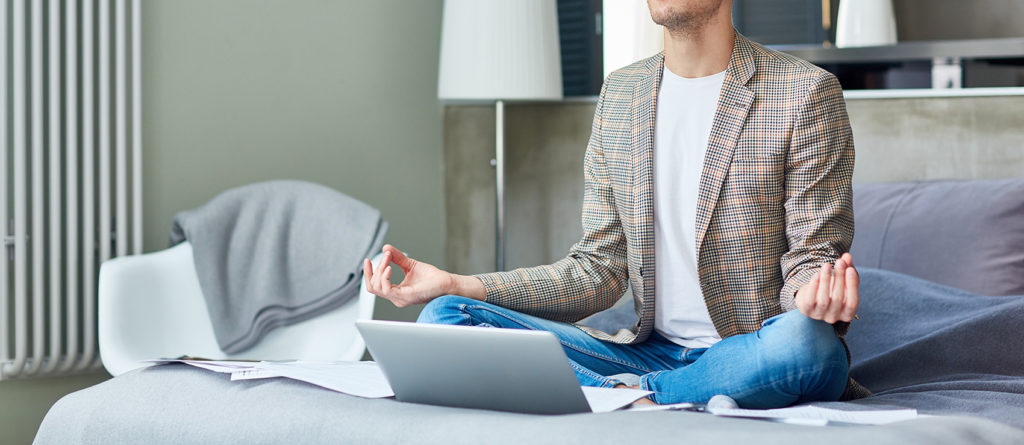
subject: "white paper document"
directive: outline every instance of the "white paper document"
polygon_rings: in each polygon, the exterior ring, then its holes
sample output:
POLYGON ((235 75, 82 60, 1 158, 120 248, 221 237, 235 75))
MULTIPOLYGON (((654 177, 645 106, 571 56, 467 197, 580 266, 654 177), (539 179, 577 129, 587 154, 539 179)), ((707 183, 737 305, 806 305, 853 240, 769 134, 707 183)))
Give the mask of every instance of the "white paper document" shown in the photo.
POLYGON ((253 368, 231 373, 231 380, 245 380, 280 377, 307 382, 330 390, 366 398, 376 398, 393 397, 394 393, 383 373, 375 362, 311 362, 298 361, 294 362, 263 362, 253 368))
POLYGON ((791 423, 814 425, 823 425, 829 422, 872 425, 879 425, 912 419, 918 417, 917 411, 913 409, 857 411, 847 411, 809 406, 800 406, 797 407, 763 410, 739 409, 708 409, 712 414, 720 416, 771 419, 777 419, 791 423))
POLYGON ((220 373, 231 373, 251 368, 260 362, 252 361, 231 361, 213 360, 194 358, 182 358, 170 359, 163 359, 145 360, 144 363, 154 363, 158 364, 173 363, 181 363, 220 373))
POLYGON ((582 386, 583 393, 592 411, 596 413, 610 412, 626 406, 653 393, 648 391, 626 388, 610 388, 590 387, 582 386))
POLYGON ((335 362, 287 361, 246 361, 212 360, 189 358, 148 360, 151 363, 181 363, 216 372, 230 374, 231 380, 246 380, 268 378, 287 378, 301 381, 342 393, 367 398, 382 398, 395 396, 391 387, 375 362, 341 361, 335 362))

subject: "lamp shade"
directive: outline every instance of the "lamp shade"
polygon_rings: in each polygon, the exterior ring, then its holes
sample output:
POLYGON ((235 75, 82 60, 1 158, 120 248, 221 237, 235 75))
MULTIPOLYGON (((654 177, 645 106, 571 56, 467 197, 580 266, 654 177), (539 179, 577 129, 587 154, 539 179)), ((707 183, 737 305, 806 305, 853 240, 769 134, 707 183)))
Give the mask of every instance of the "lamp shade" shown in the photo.
POLYGON ((562 98, 562 82, 556 5, 555 0, 444 0, 439 71, 438 94, 440 99, 461 100, 555 100, 562 98))

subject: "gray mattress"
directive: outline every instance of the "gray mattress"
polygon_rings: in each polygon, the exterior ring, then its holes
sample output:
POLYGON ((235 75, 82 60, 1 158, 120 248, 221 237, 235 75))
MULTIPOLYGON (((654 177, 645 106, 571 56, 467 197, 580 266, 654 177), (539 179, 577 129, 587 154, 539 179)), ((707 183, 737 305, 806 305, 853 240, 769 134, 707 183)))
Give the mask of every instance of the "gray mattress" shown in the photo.
POLYGON ((63 398, 44 420, 35 443, 44 444, 101 443, 544 443, 712 443, 814 443, 871 445, 919 443, 1024 443, 1024 431, 984 419, 963 417, 931 417, 882 426, 808 427, 683 412, 622 412, 555 416, 531 415, 410 404, 388 399, 363 399, 319 389, 307 384, 282 379, 230 382, 227 376, 180 365, 168 365, 131 372, 63 398))
POLYGON ((557 416, 528 415, 408 404, 389 399, 368 400, 327 391, 307 384, 280 379, 230 382, 226 376, 175 364, 135 371, 61 398, 45 417, 36 439, 38 443, 215 443, 251 441, 257 443, 575 443, 739 442, 762 443, 884 444, 889 443, 1024 443, 1024 354, 1024 337, 1018 332, 1024 317, 1024 297, 985 297, 890 272, 862 269, 860 320, 853 323, 847 339, 854 359, 850 374, 877 393, 871 397, 848 403, 816 404, 841 409, 912 407, 922 413, 940 415, 882 426, 847 426, 807 427, 683 412, 621 412, 557 416))

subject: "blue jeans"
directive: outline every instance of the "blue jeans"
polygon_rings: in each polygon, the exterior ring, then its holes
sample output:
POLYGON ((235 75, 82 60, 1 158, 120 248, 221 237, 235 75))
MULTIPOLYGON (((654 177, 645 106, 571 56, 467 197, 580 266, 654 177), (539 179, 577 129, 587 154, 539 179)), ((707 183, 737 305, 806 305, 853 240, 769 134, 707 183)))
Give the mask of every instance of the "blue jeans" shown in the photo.
POLYGON ((661 404, 689 402, 704 403, 717 394, 728 395, 744 408, 776 408, 804 402, 837 400, 844 390, 848 374, 848 364, 844 347, 829 324, 811 319, 794 310, 765 320, 760 331, 726 338, 708 348, 689 348, 678 345, 655 332, 643 343, 626 345, 598 340, 573 325, 534 317, 491 304, 463 297, 450 295, 438 298, 429 303, 420 314, 418 322, 440 324, 479 326, 550 331, 559 339, 582 386, 612 387, 621 382, 619 374, 637 374, 641 388, 653 392, 652 400, 661 404))

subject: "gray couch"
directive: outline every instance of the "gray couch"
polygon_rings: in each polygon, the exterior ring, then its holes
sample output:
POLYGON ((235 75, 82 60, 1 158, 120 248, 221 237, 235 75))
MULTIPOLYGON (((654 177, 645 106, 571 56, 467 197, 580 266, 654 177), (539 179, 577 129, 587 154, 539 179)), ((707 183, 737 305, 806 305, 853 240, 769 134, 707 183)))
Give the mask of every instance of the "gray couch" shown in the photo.
MULTIPOLYGON (((408 404, 389 399, 365 400, 286 380, 229 382, 225 376, 174 364, 131 372, 60 399, 48 413, 35 439, 39 443, 179 443, 183 442, 332 443, 647 443, 673 442, 881 444, 928 443, 1024 443, 1024 337, 1019 332, 1024 310, 1024 180, 907 183, 855 186, 856 240, 851 251, 863 274, 860 319, 853 323, 847 338, 853 357, 851 374, 876 394, 854 402, 818 404, 843 409, 914 407, 923 413, 938 415, 883 426, 809 427, 683 412, 628 412, 552 416, 530 415, 408 404)), ((594 316, 587 322, 607 327, 630 322, 628 305, 594 316)))

